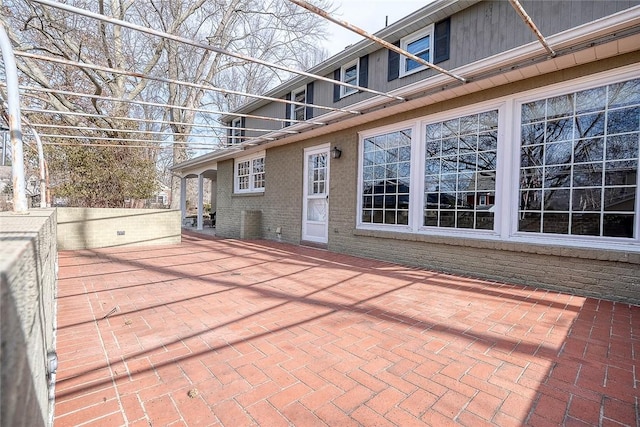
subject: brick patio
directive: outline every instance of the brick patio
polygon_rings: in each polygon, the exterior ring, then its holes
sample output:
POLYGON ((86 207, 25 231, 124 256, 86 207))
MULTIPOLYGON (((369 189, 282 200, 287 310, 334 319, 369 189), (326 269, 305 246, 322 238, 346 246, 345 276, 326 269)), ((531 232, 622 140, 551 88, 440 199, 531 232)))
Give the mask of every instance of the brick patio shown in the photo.
POLYGON ((184 233, 182 245, 59 253, 58 342, 59 366, 56 389, 55 426, 298 426, 531 425, 639 425, 640 363, 640 307, 502 283, 494 283, 273 242, 225 240, 184 233))

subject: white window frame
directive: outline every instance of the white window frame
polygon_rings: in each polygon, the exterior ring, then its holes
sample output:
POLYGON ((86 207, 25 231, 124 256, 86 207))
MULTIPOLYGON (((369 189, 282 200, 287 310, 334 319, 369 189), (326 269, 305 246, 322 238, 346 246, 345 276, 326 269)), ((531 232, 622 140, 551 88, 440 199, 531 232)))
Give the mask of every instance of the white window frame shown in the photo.
POLYGON ((512 135, 513 141, 517 141, 514 145, 511 160, 510 178, 512 183, 510 190, 509 198, 513 200, 509 219, 510 227, 509 237, 514 241, 541 244, 553 244, 593 248, 619 249, 640 251, 640 173, 637 173, 635 211, 635 236, 630 238, 622 237, 595 236, 524 232, 518 231, 518 225, 520 157, 521 108, 523 104, 562 95, 614 84, 638 78, 640 67, 636 64, 623 69, 606 72, 567 82, 563 82, 539 89, 518 94, 513 101, 513 109, 514 113, 512 135))
POLYGON ((362 132, 359 133, 358 160, 357 210, 356 227, 360 229, 381 230, 390 230, 407 233, 411 232, 415 229, 414 225, 416 216, 414 207, 417 194, 412 189, 415 185, 419 185, 416 175, 415 167, 412 160, 418 155, 418 142, 419 138, 418 129, 416 121, 406 121, 395 124, 362 132), (411 147, 411 162, 408 221, 408 225, 390 224, 364 223, 362 220, 364 181, 363 180, 364 162, 363 149, 364 151, 364 140, 371 137, 382 135, 404 130, 410 129, 412 134, 411 147))
POLYGON ((594 249, 604 249, 640 252, 640 172, 637 177, 634 238, 621 237, 566 235, 543 233, 519 232, 518 228, 521 119, 521 106, 525 103, 635 79, 640 75, 640 63, 613 70, 495 99, 413 120, 359 132, 356 229, 375 230, 449 237, 456 237, 541 245, 594 249), (424 157, 426 124, 488 111, 498 108, 498 149, 495 196, 495 208, 494 230, 479 230, 427 227, 422 226, 422 212, 424 201, 424 157), (412 151, 409 226, 363 223, 361 218, 363 206, 363 149, 364 139, 407 128, 412 128, 412 151))
MULTIPOLYGON (((302 120, 307 120, 306 113, 306 105, 302 106, 294 104, 289 104, 290 110, 290 120, 301 120, 296 118, 296 111, 302 110, 302 120)), ((304 93, 304 100, 301 102, 307 103, 307 86, 305 85, 291 92, 291 100, 296 102, 296 96, 301 93, 304 93)))
POLYGON ((242 118, 240 117, 236 117, 238 118, 234 118, 231 122, 231 126, 230 143, 233 144, 238 144, 242 142, 242 118))
MULTIPOLYGON (((400 41, 400 48, 407 51, 409 44, 428 36, 430 41, 429 46, 429 55, 428 62, 432 62, 434 50, 434 26, 433 24, 420 30, 402 38, 400 41)), ((411 70, 407 71, 406 68, 407 64, 411 59, 404 55, 400 55, 399 77, 407 76, 426 69, 429 67, 421 65, 411 70)))
MULTIPOLYGON (((342 66, 340 72, 340 81, 344 83, 349 83, 354 85, 359 86, 359 71, 360 69, 359 58, 342 66), (350 82, 345 81, 346 75, 347 70, 355 66, 356 73, 355 80, 350 82)), ((347 96, 358 92, 358 90, 356 89, 344 86, 340 86, 340 97, 342 98, 347 96)))
POLYGON ((419 223, 416 228, 420 233, 435 235, 454 235, 462 237, 473 237, 498 238, 502 230, 502 215, 499 203, 503 200, 502 193, 503 189, 502 185, 504 169, 501 165, 506 164, 505 153, 505 130, 507 125, 505 121, 505 100, 492 100, 436 114, 420 121, 420 157, 421 161, 420 168, 420 200, 419 204, 420 212, 419 223), (498 110, 498 119, 496 161, 496 179, 494 192, 495 196, 494 207, 494 230, 424 226, 422 221, 424 202, 424 186, 425 172, 424 168, 426 132, 426 126, 430 124, 495 110, 498 110))
MULTIPOLYGON (((234 159, 234 194, 259 193, 263 193, 265 190, 264 186, 256 188, 255 185, 255 178, 256 174, 253 168, 254 164, 254 160, 261 159, 265 159, 265 151, 261 151, 250 155, 234 159), (242 175, 248 177, 248 185, 246 189, 241 189, 239 181, 240 177, 238 173, 238 164, 248 162, 248 175, 242 175)), ((263 178, 262 182, 264 183, 267 180, 263 178)))

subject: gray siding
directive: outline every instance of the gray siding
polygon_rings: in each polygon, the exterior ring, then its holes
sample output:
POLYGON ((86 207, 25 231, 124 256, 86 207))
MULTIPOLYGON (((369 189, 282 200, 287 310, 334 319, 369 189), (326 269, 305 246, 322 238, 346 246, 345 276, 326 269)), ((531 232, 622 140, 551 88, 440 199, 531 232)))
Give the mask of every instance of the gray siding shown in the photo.
MULTIPOLYGON (((446 69, 454 69, 537 40, 532 32, 506 0, 498 1, 483 1, 451 16, 451 34, 450 59, 437 65, 446 69)), ((638 0, 610 1, 569 0, 553 1, 525 0, 521 2, 544 36, 548 36, 601 18, 640 4, 638 0)), ((427 70, 387 82, 388 58, 388 49, 379 49, 369 55, 369 87, 382 92, 388 92, 414 83, 436 74, 434 70, 427 70)), ((333 85, 327 82, 317 81, 315 85, 315 104, 345 108, 375 95, 362 92, 348 96, 335 103, 333 101, 333 85)), ((325 76, 333 79, 333 70, 325 76)), ((398 40, 387 40, 393 42, 398 40)))

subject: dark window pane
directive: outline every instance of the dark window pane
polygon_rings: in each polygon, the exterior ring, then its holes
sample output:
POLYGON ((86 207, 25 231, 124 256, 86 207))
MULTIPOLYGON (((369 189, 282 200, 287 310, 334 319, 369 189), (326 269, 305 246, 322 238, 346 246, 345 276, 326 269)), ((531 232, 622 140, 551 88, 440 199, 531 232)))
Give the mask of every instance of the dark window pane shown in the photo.
POLYGON ((521 162, 520 167, 522 168, 536 166, 542 166, 543 164, 544 145, 537 145, 533 146, 522 147, 521 152, 521 162))
POLYGON ((572 214, 571 234, 578 235, 583 235, 600 236, 600 214, 589 214, 591 213, 584 214, 580 213, 572 214))
POLYGON ((482 132, 489 130, 496 130, 498 127, 498 122, 499 116, 497 110, 481 113, 479 115, 479 131, 482 132))
POLYGON ((483 133, 479 135, 478 144, 478 150, 480 151, 497 150, 497 132, 493 131, 495 132, 483 133))
POLYGON ((561 117, 565 117, 574 114, 573 94, 569 94, 567 95, 563 95, 547 99, 547 119, 551 119, 561 117))
POLYGON ((458 171, 462 172, 467 171, 476 171, 476 153, 472 154, 462 155, 458 157, 458 171))
POLYGON ((385 210, 385 224, 396 224, 396 211, 394 210, 385 210))
POLYGON ((492 230, 494 227, 494 214, 490 212, 476 212, 476 229, 483 229, 492 230))
POLYGON ((452 156, 454 157, 444 157, 442 158, 441 169, 442 173, 447 173, 456 172, 457 170, 457 156, 452 156))
POLYGON ((385 208, 390 209, 395 209, 397 206, 397 196, 393 195, 388 195, 384 197, 385 203, 385 208))
POLYGON ((545 213, 543 217, 543 233, 562 234, 568 234, 569 228, 569 214, 545 213))
POLYGON ((576 93, 576 114, 580 114, 595 111, 602 111, 605 109, 606 99, 606 86, 593 89, 586 90, 576 93))
POLYGON ((397 224, 400 225, 408 225, 408 211, 402 210, 401 210, 397 212, 397 224))
POLYGON ((445 138, 453 136, 458 136, 459 120, 460 119, 452 119, 454 120, 449 120, 442 123, 442 137, 445 138))
POLYGON ((634 215, 616 214, 605 214, 603 224, 603 235, 613 237, 625 237, 629 238, 633 237, 634 219, 634 215))
POLYGON ((640 79, 639 79, 629 81, 611 85, 608 87, 609 91, 609 108, 614 108, 623 106, 640 104, 640 79))
POLYGON ((546 165, 565 164, 571 163, 573 143, 569 141, 567 142, 548 144, 546 145, 545 154, 546 159, 545 160, 546 165))
POLYGON ((432 175, 436 175, 440 174, 440 158, 435 158, 437 159, 429 159, 425 161, 424 166, 425 174, 432 175))
POLYGON ((455 193, 441 193, 440 196, 440 207, 443 208, 451 209, 455 208, 457 202, 455 193))
POLYGON ((614 187, 610 188, 605 188, 604 193, 604 211, 610 211, 633 212, 635 209, 635 201, 636 187, 614 187))
POLYGON ((552 142, 565 141, 573 139, 573 119, 559 119, 561 120, 548 121, 546 128, 546 143, 552 142))
POLYGON ((520 191, 520 210, 541 210, 542 191, 538 190, 530 190, 526 191, 520 191))
POLYGON ((410 161, 411 157, 411 148, 406 146, 402 146, 399 150, 399 160, 403 162, 407 162, 410 161))
POLYGON ((522 105, 522 123, 524 124, 529 123, 540 120, 545 118, 546 100, 542 100, 538 101, 532 102, 522 105))
POLYGON ((383 223, 383 213, 385 213, 381 210, 374 210, 373 213, 373 223, 383 223))
POLYGON ((478 154, 478 170, 495 170, 497 166, 497 154, 494 152, 484 152, 478 154))
POLYGON ((470 153, 474 153, 477 151, 478 137, 475 135, 468 135, 459 138, 459 154, 470 153))
POLYGON ((602 190, 599 188, 590 188, 586 189, 574 189, 572 199, 572 211, 600 211, 602 204, 601 198, 602 194, 602 190))
POLYGON ((570 164, 565 166, 561 166, 545 167, 545 188, 549 188, 570 187, 570 176, 571 168, 570 164))
POLYGON ((374 196, 373 199, 373 207, 376 208, 382 208, 383 206, 384 200, 384 196, 374 196))
POLYGON ((602 163, 590 163, 588 164, 579 164, 573 166, 573 185, 577 187, 585 187, 602 186, 602 170, 603 166, 602 163))
POLYGON ((441 137, 442 137, 441 128, 441 123, 438 123, 434 124, 430 124, 426 126, 426 137, 427 141, 439 141, 441 137))
POLYGON ((640 133, 632 133, 632 134, 609 136, 606 141, 606 160, 629 159, 636 159, 638 156, 638 141, 640 137, 640 133))
POLYGON ((424 222, 424 226, 437 226, 438 224, 438 212, 433 210, 427 210, 426 212, 425 210, 424 222))
POLYGON ((474 213, 471 211, 467 212, 458 212, 457 215, 457 228, 474 228, 474 213))
POLYGON ((521 132, 521 144, 524 146, 544 143, 545 129, 545 122, 541 123, 537 123, 529 125, 523 125, 521 132))
POLYGON ((389 179, 393 179, 397 178, 398 174, 398 165, 394 163, 392 164, 387 165, 386 170, 386 178, 389 179))
POLYGON ((570 190, 566 189, 561 190, 544 190, 544 209, 550 211, 569 211, 570 190))
POLYGON ((596 138, 594 139, 589 139, 576 141, 574 147, 574 162, 578 163, 602 161, 603 160, 604 146, 604 139, 600 138, 596 138))
POLYGON ((607 162, 605 165, 605 185, 610 186, 614 185, 619 186, 636 185, 637 179, 638 162, 635 160, 631 161, 607 162))
POLYGON ((429 208, 434 209, 438 208, 440 203, 439 202, 439 193, 427 193, 425 196, 425 207, 429 209, 429 208))
POLYGON ((448 156, 455 155, 456 155, 458 150, 458 139, 456 138, 448 138, 450 139, 446 139, 442 140, 442 155, 445 156, 450 155, 448 156))
POLYGON ((640 112, 640 107, 633 108, 629 108, 611 111, 609 111, 607 125, 607 135, 630 132, 636 132, 639 130, 640 112))
POLYGON ((476 134, 478 130, 478 115, 470 115, 472 116, 467 116, 460 118, 460 135, 476 134))
POLYGON ((371 223, 373 220, 372 214, 373 216, 373 214, 371 210, 363 210, 362 215, 362 222, 367 223, 371 223))
POLYGON ((519 216, 519 221, 518 230, 525 232, 535 232, 539 234, 541 226, 541 213, 525 212, 521 212, 519 216))
POLYGON ((363 207, 365 208, 369 208, 373 207, 373 198, 370 196, 364 196, 363 199, 363 207))
POLYGON ((408 209, 409 205, 409 195, 407 194, 400 194, 402 195, 398 195, 398 207, 401 209, 408 209))
POLYGON ((455 227, 455 212, 453 211, 441 211, 440 214, 440 227, 455 227))
POLYGON ((531 168, 527 169, 521 169, 520 174, 520 189, 543 188, 543 168, 531 168))
POLYGON ((588 138, 593 137, 600 136, 604 135, 605 121, 605 116, 603 112, 600 113, 580 116, 576 117, 576 138, 588 138))

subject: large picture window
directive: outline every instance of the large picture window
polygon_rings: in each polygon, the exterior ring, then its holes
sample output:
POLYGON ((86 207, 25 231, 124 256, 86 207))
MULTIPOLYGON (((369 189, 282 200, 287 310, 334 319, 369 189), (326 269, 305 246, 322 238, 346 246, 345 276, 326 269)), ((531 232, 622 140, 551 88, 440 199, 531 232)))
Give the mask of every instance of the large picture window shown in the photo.
POLYGON ((640 83, 636 67, 628 70, 600 74, 597 80, 592 78, 578 79, 449 111, 361 133, 359 198, 357 227, 362 229, 543 244, 640 250, 640 179, 638 172, 640 157, 640 83))
POLYGON ((518 231, 526 232, 611 237, 634 237, 637 214, 636 209, 638 158, 640 134, 640 79, 636 79, 522 104, 521 113, 521 140, 518 231))
POLYGON ((494 230, 494 208, 496 192, 498 110, 486 112, 426 125, 425 143, 424 226, 494 230))
POLYGON ((234 174, 234 191, 237 193, 264 192, 265 184, 265 153, 261 152, 252 156, 238 159, 235 161, 234 174))
POLYGON ((375 224, 409 225, 409 194, 411 187, 410 177, 411 171, 411 129, 404 129, 364 139, 363 143, 362 194, 362 208, 361 219, 362 223, 375 224))

